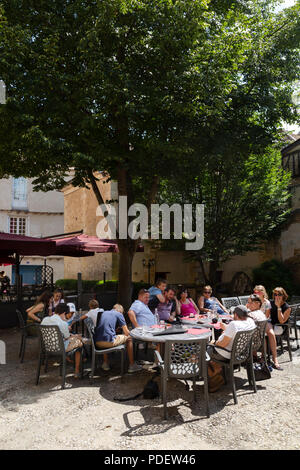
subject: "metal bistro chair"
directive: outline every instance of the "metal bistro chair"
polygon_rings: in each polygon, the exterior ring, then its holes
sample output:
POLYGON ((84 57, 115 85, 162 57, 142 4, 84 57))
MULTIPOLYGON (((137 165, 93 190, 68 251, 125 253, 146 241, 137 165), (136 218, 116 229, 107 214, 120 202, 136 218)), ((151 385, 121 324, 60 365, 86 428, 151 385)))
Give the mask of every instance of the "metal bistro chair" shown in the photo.
POLYGON ((24 359, 25 352, 26 346, 26 342, 28 337, 32 337, 28 332, 28 324, 27 326, 21 311, 18 309, 16 309, 17 319, 18 317, 19 326, 21 334, 21 341, 19 353, 20 362, 23 363, 24 359))
POLYGON ((238 299, 240 303, 240 304, 245 305, 247 304, 249 297, 251 294, 248 295, 240 296, 239 295, 238 299))
POLYGON ((295 334, 295 338, 297 346, 297 349, 299 349, 298 332, 298 328, 300 328, 300 304, 293 304, 295 305, 290 305, 291 309, 291 312, 289 320, 290 330, 294 329, 295 334))
POLYGON ((110 348, 100 350, 96 348, 94 340, 94 334, 95 330, 93 322, 90 318, 87 318, 83 321, 86 327, 89 335, 91 339, 91 351, 92 357, 91 366, 90 381, 92 381, 94 376, 95 369, 97 356, 100 356, 104 354, 110 354, 118 351, 121 355, 121 376, 124 376, 125 362, 126 345, 122 345, 110 348))
POLYGON ((195 402, 197 400, 196 393, 196 379, 202 378, 204 381, 204 391, 206 406, 207 417, 211 416, 210 415, 208 396, 208 373, 207 375, 206 347, 209 338, 198 338, 200 339, 176 340, 167 340, 165 343, 165 347, 164 362, 162 359, 158 351, 156 349, 155 354, 158 360, 158 365, 161 370, 161 377, 162 399, 164 407, 164 419, 167 419, 167 384, 168 378, 172 378, 184 380, 189 379, 193 379, 194 398, 195 402))
POLYGON ((275 331, 276 339, 276 343, 280 345, 282 354, 284 353, 283 342, 284 341, 286 341, 289 354, 290 361, 292 361, 292 352, 290 342, 290 326, 289 321, 288 323, 282 324, 279 323, 274 325, 274 330, 276 326, 280 326, 283 328, 283 332, 280 334, 276 334, 276 332, 275 331))
MULTIPOLYGON (((39 325, 38 330, 39 331, 40 343, 39 359, 38 363, 36 379, 36 385, 38 385, 39 381, 41 365, 45 362, 45 374, 48 370, 48 361, 49 357, 57 357, 61 359, 60 372, 61 377, 62 375, 62 389, 66 388, 65 387, 66 369, 66 356, 72 355, 76 350, 70 352, 66 352, 65 349, 63 337, 61 331, 57 325, 39 325)), ((81 348, 81 364, 80 362, 81 378, 83 374, 82 361, 82 356, 83 348, 81 348)))
POLYGON ((266 343, 265 339, 266 329, 268 321, 266 320, 264 321, 259 321, 255 322, 257 326, 256 330, 254 331, 253 338, 253 351, 257 352, 261 351, 264 362, 267 364, 267 358, 266 343))
POLYGON ((229 297, 225 298, 221 298, 221 302, 228 311, 231 307, 234 307, 240 305, 240 303, 238 297, 229 297))
MULTIPOLYGON (((254 373, 253 362, 253 336, 257 328, 246 331, 241 331, 237 332, 234 338, 233 344, 231 352, 231 358, 227 360, 221 361, 214 358, 213 360, 223 366, 223 372, 225 383, 227 383, 226 374, 226 368, 229 372, 230 378, 233 393, 234 403, 237 404, 237 398, 235 381, 234 376, 234 366, 239 365, 245 364, 246 366, 249 385, 253 387, 254 393, 258 392, 257 391, 254 373)), ((226 348, 222 348, 218 346, 218 349, 222 349, 226 350, 226 348)))

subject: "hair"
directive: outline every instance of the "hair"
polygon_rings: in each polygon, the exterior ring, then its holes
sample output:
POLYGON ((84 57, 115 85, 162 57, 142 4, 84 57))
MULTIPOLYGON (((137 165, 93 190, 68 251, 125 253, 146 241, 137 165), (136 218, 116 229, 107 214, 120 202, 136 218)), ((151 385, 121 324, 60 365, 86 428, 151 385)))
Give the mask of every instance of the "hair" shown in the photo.
POLYGON ((247 306, 241 305, 237 305, 239 306, 236 306, 233 313, 237 315, 239 319, 244 319, 248 317, 248 311, 246 307, 247 306))
POLYGON ((56 293, 60 293, 61 295, 61 299, 64 299, 64 294, 63 289, 59 288, 57 288, 53 291, 53 295, 56 293))
POLYGON ((261 308, 262 302, 259 296, 255 294, 252 294, 248 297, 253 301, 258 302, 260 305, 261 308))
POLYGON ((39 303, 43 303, 44 305, 48 307, 49 305, 50 300, 52 297, 52 295, 50 291, 44 291, 37 299, 35 305, 38 305, 39 303))
POLYGON ((273 300, 275 296, 274 295, 277 292, 283 295, 282 296, 282 297, 285 302, 288 298, 288 294, 286 292, 284 288, 280 287, 276 287, 274 290, 273 288, 273 300))
POLYGON ((212 294, 212 287, 209 285, 207 285, 203 287, 202 292, 202 294, 204 290, 209 290, 212 294))
POLYGON ((165 290, 165 292, 173 291, 175 294, 176 292, 175 288, 169 287, 168 286, 165 290))
POLYGON ((190 296, 188 290, 185 286, 181 286, 178 291, 177 295, 177 299, 179 300, 181 299, 181 295, 183 292, 187 292, 187 297, 189 297, 190 296))
POLYGON ((146 293, 150 293, 149 292, 147 289, 143 288, 139 290, 138 293, 138 297, 146 293))
POLYGON ((88 305, 90 309, 94 309, 99 307, 99 302, 95 299, 91 299, 93 300, 90 300, 88 305))
POLYGON ((163 283, 167 284, 167 280, 162 278, 158 278, 155 283, 156 288, 157 287, 161 284, 163 283))
POLYGON ((124 313, 124 309, 122 305, 118 304, 116 304, 113 306, 113 310, 117 310, 119 312, 123 314, 124 313))
POLYGON ((262 285, 258 285, 256 286, 255 286, 253 290, 255 291, 256 290, 263 292, 264 299, 268 299, 268 295, 264 286, 262 285))
POLYGON ((5 274, 5 271, 0 271, 0 274, 5 274))
POLYGON ((55 309, 55 313, 59 315, 64 314, 62 313, 68 314, 70 311, 69 306, 67 304, 63 303, 59 303, 56 307, 55 309))

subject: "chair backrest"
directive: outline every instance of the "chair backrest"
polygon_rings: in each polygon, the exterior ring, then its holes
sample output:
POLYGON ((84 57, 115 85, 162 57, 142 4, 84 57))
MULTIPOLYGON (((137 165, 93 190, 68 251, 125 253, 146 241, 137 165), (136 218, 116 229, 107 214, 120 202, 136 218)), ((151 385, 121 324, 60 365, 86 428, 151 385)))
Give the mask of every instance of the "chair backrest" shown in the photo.
POLYGON ((251 294, 248 295, 240 296, 239 295, 238 299, 240 303, 240 304, 245 305, 247 304, 249 297, 251 294))
POLYGON ((20 310, 18 309, 16 309, 17 319, 18 317, 19 327, 22 329, 26 328, 25 327, 25 321, 23 316, 20 310))
POLYGON ((204 369, 206 360, 206 346, 209 338, 196 338, 198 339, 178 340, 167 340, 165 344, 165 348, 164 363, 168 377, 172 377, 181 378, 185 379, 201 375, 204 369))
POLYGON ((253 346, 253 351, 258 351, 261 347, 262 346, 265 339, 265 337, 266 327, 268 322, 269 321, 265 320, 263 321, 259 321, 255 322, 257 326, 255 330, 252 338, 253 346))
POLYGON ((238 331, 235 336, 234 339, 231 354, 231 363, 237 364, 245 362, 249 357, 252 350, 252 337, 255 332, 256 328, 245 331, 238 331))
POLYGON ((57 325, 39 325, 38 327, 40 336, 42 349, 46 353, 50 353, 59 354, 65 351, 64 343, 62 333, 57 325))
POLYGON ((229 307, 240 305, 240 303, 238 297, 229 297, 225 298, 221 298, 221 302, 227 310, 228 309, 231 308, 229 307))

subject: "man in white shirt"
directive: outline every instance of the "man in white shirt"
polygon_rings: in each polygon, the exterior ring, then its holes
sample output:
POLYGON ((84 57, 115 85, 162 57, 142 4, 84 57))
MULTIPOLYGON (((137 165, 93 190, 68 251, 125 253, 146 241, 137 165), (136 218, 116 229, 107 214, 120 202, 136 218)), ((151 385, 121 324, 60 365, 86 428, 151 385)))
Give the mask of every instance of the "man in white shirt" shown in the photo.
MULTIPOLYGON (((54 314, 46 317, 42 320, 41 325, 54 325, 58 326, 62 334, 64 342, 65 350, 68 347, 70 338, 75 335, 70 334, 66 316, 69 312, 69 307, 65 303, 61 303, 56 306, 54 314)), ((77 379, 80 375, 80 351, 75 351, 75 376, 77 379)))

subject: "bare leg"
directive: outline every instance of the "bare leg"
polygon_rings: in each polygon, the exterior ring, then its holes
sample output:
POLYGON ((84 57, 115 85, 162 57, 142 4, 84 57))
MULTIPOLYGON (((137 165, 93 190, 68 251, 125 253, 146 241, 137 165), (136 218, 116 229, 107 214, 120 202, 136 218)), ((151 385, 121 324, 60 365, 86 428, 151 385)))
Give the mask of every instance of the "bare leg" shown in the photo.
POLYGON ((134 364, 134 360, 133 347, 132 338, 129 336, 126 343, 127 350, 129 362, 131 366, 132 365, 134 364))
POLYGON ((75 356, 75 374, 79 374, 80 370, 80 353, 81 355, 80 351, 76 351, 75 356))

